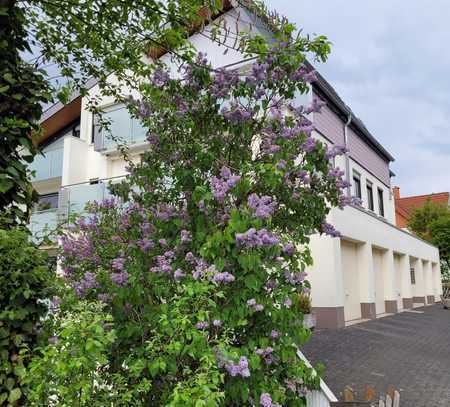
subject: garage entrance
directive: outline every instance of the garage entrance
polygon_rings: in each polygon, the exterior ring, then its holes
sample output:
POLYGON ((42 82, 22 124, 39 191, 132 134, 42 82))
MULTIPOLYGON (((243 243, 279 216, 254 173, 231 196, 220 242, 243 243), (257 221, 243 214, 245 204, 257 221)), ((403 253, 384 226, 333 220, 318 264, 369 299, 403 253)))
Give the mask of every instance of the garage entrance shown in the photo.
POLYGON ((394 260, 395 282, 395 293, 397 297, 397 309, 399 310, 403 309, 403 299, 402 282, 403 278, 402 272, 401 255, 396 253, 394 253, 394 260))
POLYGON ((361 318, 361 309, 359 289, 359 280, 357 264, 357 244, 342 239, 341 244, 341 256, 344 287, 345 302, 344 303, 344 312, 345 320, 348 321, 361 318))
POLYGON ((383 261, 383 253, 380 249, 372 248, 373 260, 373 266, 375 278, 375 296, 376 310, 376 314, 381 314, 385 313, 385 305, 384 284, 383 261))

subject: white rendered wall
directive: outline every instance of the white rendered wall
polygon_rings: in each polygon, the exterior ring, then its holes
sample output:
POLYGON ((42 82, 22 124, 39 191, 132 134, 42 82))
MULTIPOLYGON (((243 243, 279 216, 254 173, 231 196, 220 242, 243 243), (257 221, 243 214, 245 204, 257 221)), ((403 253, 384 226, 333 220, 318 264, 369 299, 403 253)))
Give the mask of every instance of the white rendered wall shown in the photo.
MULTIPOLYGON (((328 219, 342 234, 344 240, 356 243, 358 280, 360 289, 360 299, 362 303, 377 303, 377 315, 385 310, 384 300, 397 301, 398 309, 404 308, 398 296, 399 291, 402 298, 421 297, 434 294, 437 300, 442 291, 440 282, 439 255, 437 248, 395 227, 391 224, 363 210, 347 206, 344 210, 333 209, 328 219), (411 285, 409 267, 415 267, 416 275, 416 285, 411 285), (423 262, 432 265, 429 267, 422 267, 423 262)), ((345 302, 345 293, 348 288, 344 284, 345 279, 341 264, 355 264, 348 260, 349 251, 346 243, 342 244, 341 240, 324 236, 314 235, 311 246, 314 263, 309 272, 309 278, 312 284, 312 303, 314 307, 341 307, 345 302), (343 245, 343 260, 339 263, 340 249, 343 245)))
MULTIPOLYGON (((394 199, 390 189, 383 183, 352 159, 350 159, 350 181, 353 185, 353 172, 355 171, 360 174, 361 184, 362 204, 363 208, 368 209, 368 203, 367 190, 366 186, 368 181, 372 183, 374 203, 374 209, 373 213, 381 217, 379 210, 378 197, 378 188, 383 189, 384 205, 384 212, 385 210, 384 218, 394 225, 395 223, 395 208, 394 199)), ((340 168, 345 170, 345 164, 340 168)), ((354 192, 352 184, 352 195, 354 192)))

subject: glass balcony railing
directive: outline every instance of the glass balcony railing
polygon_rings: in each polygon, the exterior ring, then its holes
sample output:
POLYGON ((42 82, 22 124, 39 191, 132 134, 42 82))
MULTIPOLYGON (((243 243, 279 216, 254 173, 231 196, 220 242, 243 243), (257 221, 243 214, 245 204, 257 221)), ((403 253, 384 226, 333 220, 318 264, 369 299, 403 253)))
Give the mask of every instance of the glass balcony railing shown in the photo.
POLYGON ((56 208, 43 211, 39 211, 32 213, 30 221, 30 228, 33 237, 33 241, 38 242, 42 241, 43 238, 47 236, 53 241, 56 240, 55 236, 52 236, 52 233, 56 228, 58 224, 58 211, 56 208))
POLYGON ((78 184, 62 187, 59 192, 58 203, 58 208, 54 208, 46 210, 39 210, 32 213, 29 227, 33 236, 33 241, 38 242, 42 242, 43 237, 48 236, 52 242, 56 242, 56 237, 54 233, 53 236, 48 235, 55 230, 57 226, 67 224, 70 215, 83 215, 85 212, 85 207, 88 202, 99 201, 112 197, 108 187, 112 183, 120 182, 124 177, 117 177, 115 178, 107 179, 93 183, 86 183, 78 184))
POLYGON ((87 183, 63 187, 60 192, 60 205, 59 210, 63 217, 67 217, 74 214, 84 214, 87 202, 100 201, 112 197, 108 187, 111 183, 120 182, 124 177, 118 177, 116 178, 103 180, 93 184, 87 183))
POLYGON ((107 198, 110 194, 105 183, 100 182, 96 184, 82 184, 63 188, 63 195, 66 200, 62 205, 65 205, 66 213, 68 216, 74 214, 81 214, 85 211, 85 207, 88 202, 99 201, 107 198))
POLYGON ((104 128, 97 122, 94 126, 94 147, 96 151, 109 151, 117 149, 117 144, 125 144, 129 147, 134 144, 138 144, 145 141, 147 131, 140 121, 135 118, 131 117, 127 109, 123 105, 119 105, 107 109, 103 116, 109 123, 109 129, 104 128))
POLYGON ((54 178, 62 176, 63 160, 63 148, 61 147, 44 152, 44 156, 40 155, 37 155, 34 160, 30 167, 35 173, 32 181, 37 181, 54 178))

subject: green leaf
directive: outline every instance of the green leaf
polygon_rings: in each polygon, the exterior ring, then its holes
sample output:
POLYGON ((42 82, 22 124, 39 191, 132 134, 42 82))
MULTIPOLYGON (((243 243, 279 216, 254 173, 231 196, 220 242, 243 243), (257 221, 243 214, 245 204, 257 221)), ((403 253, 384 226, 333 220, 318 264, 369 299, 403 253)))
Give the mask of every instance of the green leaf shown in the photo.
POLYGON ((21 390, 18 388, 14 388, 10 393, 8 399, 9 402, 12 403, 13 403, 20 399, 20 398, 22 394, 21 390))

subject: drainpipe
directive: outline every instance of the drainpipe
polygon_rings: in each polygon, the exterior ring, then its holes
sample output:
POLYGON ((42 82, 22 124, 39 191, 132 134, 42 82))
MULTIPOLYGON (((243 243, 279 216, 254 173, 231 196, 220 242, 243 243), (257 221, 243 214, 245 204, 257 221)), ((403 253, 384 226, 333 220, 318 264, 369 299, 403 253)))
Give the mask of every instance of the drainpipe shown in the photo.
MULTIPOLYGON (((348 128, 351 123, 352 119, 352 114, 350 110, 348 113, 348 117, 347 121, 344 126, 344 143, 346 148, 348 149, 348 128)), ((350 185, 350 167, 349 154, 347 151, 345 154, 345 165, 346 180, 350 185)), ((349 185, 347 188, 347 196, 351 197, 351 188, 349 185)))

